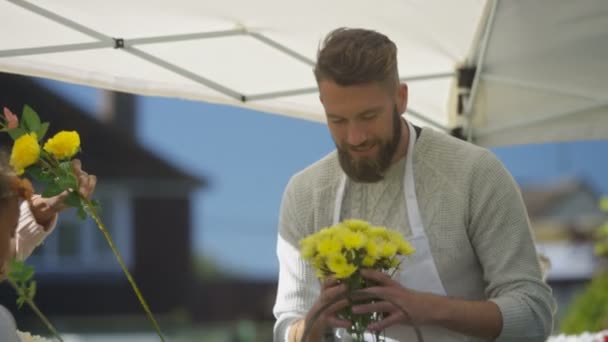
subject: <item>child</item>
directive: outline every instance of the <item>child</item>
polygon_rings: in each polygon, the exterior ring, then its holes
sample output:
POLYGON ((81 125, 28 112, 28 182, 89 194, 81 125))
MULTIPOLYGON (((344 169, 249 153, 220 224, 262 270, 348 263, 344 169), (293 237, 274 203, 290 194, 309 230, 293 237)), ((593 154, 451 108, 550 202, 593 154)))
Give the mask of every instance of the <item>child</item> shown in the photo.
MULTIPOLYGON (((14 173, 8 165, 4 156, 0 157, 0 281, 4 280, 9 270, 9 262, 15 248, 13 244, 15 232, 17 227, 19 216, 19 205, 21 200, 28 200, 32 193, 31 183, 20 180, 14 173)), ((18 342, 17 330, 15 322, 13 317, 7 309, 0 305, 0 341, 13 342, 18 342)))
MULTIPOLYGON (((34 194, 30 181, 19 179, 10 166, 4 153, 0 153, 0 282, 8 276, 10 259, 15 257, 19 260, 25 260, 32 252, 54 229, 58 213, 67 207, 62 202, 67 197, 67 192, 48 198, 44 198, 39 195, 34 194)), ((0 341, 5 342, 21 341, 17 338, 15 319, 6 308, 0 305, 0 341)), ((80 161, 76 159, 71 162, 74 172, 78 180, 80 193, 89 198, 92 194, 96 185, 96 177, 88 174, 82 170, 80 161)))

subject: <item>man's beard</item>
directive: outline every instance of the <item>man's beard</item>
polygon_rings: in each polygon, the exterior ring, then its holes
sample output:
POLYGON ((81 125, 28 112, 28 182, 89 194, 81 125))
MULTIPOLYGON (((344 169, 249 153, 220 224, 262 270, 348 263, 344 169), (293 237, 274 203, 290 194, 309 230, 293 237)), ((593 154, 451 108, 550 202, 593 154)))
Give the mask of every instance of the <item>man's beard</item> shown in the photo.
POLYGON ((340 164, 344 172, 353 180, 357 182, 373 183, 383 180, 386 171, 389 167, 399 144, 402 130, 401 125, 401 118, 395 106, 393 120, 393 135, 388 142, 382 141, 378 139, 371 141, 366 141, 363 145, 378 145, 378 155, 374 157, 364 158, 353 158, 350 154, 347 146, 341 147, 336 143, 340 164))

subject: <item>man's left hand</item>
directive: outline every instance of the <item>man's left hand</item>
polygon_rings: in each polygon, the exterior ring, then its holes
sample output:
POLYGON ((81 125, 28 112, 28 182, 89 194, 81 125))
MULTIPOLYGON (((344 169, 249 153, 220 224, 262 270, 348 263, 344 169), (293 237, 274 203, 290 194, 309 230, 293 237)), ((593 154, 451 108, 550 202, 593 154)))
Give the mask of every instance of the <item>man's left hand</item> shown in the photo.
POLYGON ((382 319, 369 325, 368 328, 371 331, 381 331, 393 325, 400 324, 406 324, 413 321, 418 325, 428 323, 433 321, 432 313, 433 315, 434 300, 437 296, 430 294, 418 292, 405 288, 395 280, 391 279, 389 275, 379 271, 368 269, 363 269, 360 274, 366 279, 378 285, 359 290, 355 298, 380 298, 375 303, 356 305, 352 307, 353 313, 360 314, 378 312, 385 313, 382 319), (396 304, 405 309, 409 316, 403 313, 395 304, 396 304), (386 300, 386 298, 390 299, 394 304, 386 300))

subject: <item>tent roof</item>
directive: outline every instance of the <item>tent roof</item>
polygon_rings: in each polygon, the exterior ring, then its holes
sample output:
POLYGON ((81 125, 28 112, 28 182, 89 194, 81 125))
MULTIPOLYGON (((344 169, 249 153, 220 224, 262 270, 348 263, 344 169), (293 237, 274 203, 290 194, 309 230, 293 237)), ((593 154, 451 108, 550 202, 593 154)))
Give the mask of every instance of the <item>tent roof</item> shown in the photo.
POLYGON ((137 94, 176 97, 241 106, 273 113, 324 122, 324 111, 320 104, 312 71, 317 48, 324 35, 336 27, 345 26, 375 29, 388 35, 398 45, 400 75, 410 86, 409 118, 417 124, 448 130, 462 125, 480 145, 495 145, 563 139, 608 138, 608 131, 597 127, 607 127, 606 102, 608 68, 603 67, 602 61, 608 60, 608 42, 603 23, 608 22, 608 2, 600 0, 582 0, 574 4, 566 0, 504 1, 493 0, 413 1, 386 0, 380 3, 362 0, 309 1, 243 0, 208 1, 178 0, 170 2, 143 0, 108 0, 98 4, 73 0, 8 0, 0 4, 0 71, 43 77, 137 94), (470 97, 465 96, 464 114, 456 115, 456 69, 466 64, 477 69, 470 97), (521 121, 549 117, 532 126, 521 121), (575 133, 566 134, 568 125, 573 125, 575 133), (576 115, 587 111, 582 121, 576 115))

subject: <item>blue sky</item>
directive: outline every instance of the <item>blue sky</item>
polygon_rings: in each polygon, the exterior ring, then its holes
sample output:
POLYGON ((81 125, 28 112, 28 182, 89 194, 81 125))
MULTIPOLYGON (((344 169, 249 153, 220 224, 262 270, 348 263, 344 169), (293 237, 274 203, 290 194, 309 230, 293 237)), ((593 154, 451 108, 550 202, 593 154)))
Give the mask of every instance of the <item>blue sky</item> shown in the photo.
MULTIPOLYGON (((227 106, 175 99, 139 97, 137 130, 139 142, 188 172, 207 178, 211 186, 194 194, 193 215, 194 239, 192 246, 196 253, 213 257, 231 272, 243 277, 266 279, 275 279, 277 270, 275 247, 278 211, 283 190, 290 176, 332 150, 333 144, 325 125, 296 119, 227 106)), ((608 141, 596 141, 522 146, 493 149, 521 184, 546 183, 569 177, 581 177, 601 193, 608 194, 608 141)), ((44 80, 45 85, 62 94, 86 110, 96 112, 99 92, 91 88, 44 80)))

